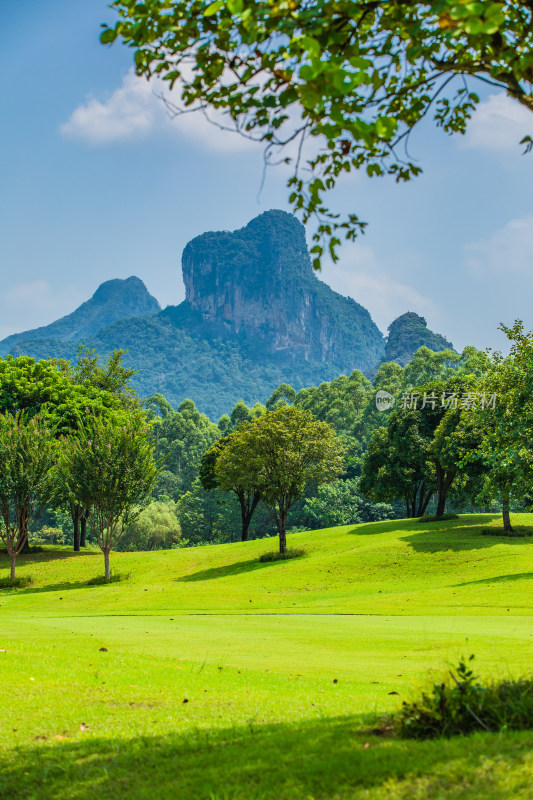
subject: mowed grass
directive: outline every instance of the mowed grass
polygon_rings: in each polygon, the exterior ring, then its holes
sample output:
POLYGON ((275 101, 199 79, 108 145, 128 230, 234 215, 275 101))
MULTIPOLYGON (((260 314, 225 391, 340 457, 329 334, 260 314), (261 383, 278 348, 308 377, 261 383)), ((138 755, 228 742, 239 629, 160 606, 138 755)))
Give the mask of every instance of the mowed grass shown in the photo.
MULTIPOLYGON (((303 558, 271 563, 259 563, 259 555, 277 548, 277 539, 150 553, 112 553, 112 571, 130 574, 129 580, 106 586, 87 587, 86 581, 103 573, 103 557, 97 549, 79 555, 64 547, 51 547, 45 552, 19 558, 17 576, 31 575, 32 585, 15 593, 0 592, 0 612, 2 616, 154 614, 171 611, 240 614, 244 613, 409 614, 531 614, 533 579, 533 539, 482 535, 482 531, 501 523, 497 515, 472 515, 445 522, 422 524, 416 521, 375 523, 294 534, 289 537, 289 545, 307 550, 303 558)), ((517 525, 533 525, 533 515, 513 515, 517 525)), ((7 561, 0 556, 0 576, 7 573, 7 561)))
MULTIPOLYGON (((472 798, 476 800, 533 797, 533 733, 486 733, 446 742, 416 742, 385 738, 373 732, 378 719, 415 694, 421 682, 436 679, 450 662, 474 652, 481 676, 518 676, 530 673, 533 656, 533 540, 481 535, 481 530, 500 524, 496 515, 474 515, 441 523, 395 522, 353 526, 289 536, 290 545, 307 550, 304 558, 261 564, 258 556, 276 547, 275 540, 152 553, 112 555, 112 567, 131 578, 105 587, 85 585, 104 568, 101 553, 76 554, 59 547, 20 559, 19 574, 33 577, 31 587, 0 593, 0 798, 75 799, 88 797, 229 800, 353 798, 472 798)), ((515 515, 516 524, 532 526, 533 515, 515 515)))

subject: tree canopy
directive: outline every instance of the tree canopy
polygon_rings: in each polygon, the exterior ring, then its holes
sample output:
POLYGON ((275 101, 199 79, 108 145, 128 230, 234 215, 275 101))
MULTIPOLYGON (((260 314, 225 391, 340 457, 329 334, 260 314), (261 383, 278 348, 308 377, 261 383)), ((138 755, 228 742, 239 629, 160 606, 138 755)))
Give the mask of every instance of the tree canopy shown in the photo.
POLYGON ((23 550, 27 541, 29 525, 39 516, 42 509, 49 500, 52 492, 54 462, 57 444, 52 431, 37 416, 27 419, 22 414, 16 418, 9 414, 0 417, 0 539, 5 545, 11 564, 11 579, 15 579, 15 566, 16 558, 23 550))
POLYGON ((116 412, 113 417, 101 418, 88 418, 78 436, 67 439, 63 443, 59 470, 71 496, 90 510, 90 524, 94 535, 104 555, 106 580, 110 580, 109 553, 116 545, 126 529, 152 500, 152 493, 160 467, 153 459, 153 446, 148 437, 148 427, 144 414, 137 410, 130 410, 126 412, 116 412))
POLYGON ((509 514, 511 496, 530 497, 533 480, 533 332, 525 332, 522 322, 518 321, 510 328, 501 326, 511 343, 511 351, 507 359, 495 352, 490 368, 484 378, 482 386, 488 397, 494 396, 494 409, 489 416, 478 411, 478 423, 483 433, 480 445, 480 452, 489 471, 489 483, 502 502, 503 524, 505 532, 513 532, 509 514))
POLYGON ((236 430, 232 435, 229 445, 222 450, 216 461, 215 468, 217 483, 223 488, 231 489, 235 485, 250 487, 259 492, 263 502, 271 512, 278 530, 281 554, 285 552, 287 515, 292 505, 303 496, 307 487, 311 484, 319 485, 334 480, 343 469, 343 446, 330 425, 315 418, 309 411, 286 406, 258 417, 251 423, 236 430))
MULTIPOLYGON (((404 146, 414 128, 429 115, 447 134, 463 133, 479 99, 472 84, 486 84, 500 89, 528 109, 533 111, 533 5, 529 2, 470 2, 466 0, 437 0, 418 4, 383 0, 212 0, 114 0, 118 20, 113 27, 105 26, 100 39, 105 45, 119 39, 133 49, 137 74, 160 77, 171 87, 179 81, 182 104, 175 113, 196 108, 226 113, 227 125, 266 144, 266 162, 282 158, 292 164, 290 203, 306 222, 311 217, 318 219, 313 251, 317 268, 326 243, 335 259, 340 232, 351 240, 366 226, 355 213, 343 219, 330 210, 324 198, 342 174, 363 168, 369 176, 391 175, 396 181, 407 181, 422 172, 404 146), (303 148, 311 140, 311 154, 303 148)), ((531 137, 522 140, 528 149, 533 143, 531 137)))

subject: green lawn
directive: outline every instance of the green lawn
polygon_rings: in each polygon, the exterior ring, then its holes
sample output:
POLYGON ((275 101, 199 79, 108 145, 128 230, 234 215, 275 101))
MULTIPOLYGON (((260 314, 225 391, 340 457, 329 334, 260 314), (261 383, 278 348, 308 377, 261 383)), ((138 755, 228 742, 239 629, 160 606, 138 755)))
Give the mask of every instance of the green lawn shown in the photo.
MULTIPOLYGON (((481 530, 500 525, 497 516, 476 515, 439 523, 398 522, 370 524, 292 535, 290 545, 304 548, 308 555, 292 561, 259 564, 258 555, 276 547, 275 540, 142 554, 112 554, 112 568, 131 575, 128 581, 90 588, 84 583, 104 569, 101 553, 76 555, 61 547, 21 558, 18 574, 34 578, 30 588, 0 592, 0 799, 134 798, 325 800, 331 798, 415 798, 492 800, 533 798, 533 733, 484 734, 445 742, 416 742, 383 738, 372 732, 377 720, 464 654, 475 653, 477 667, 483 676, 527 674, 533 660, 533 539, 481 535, 481 530)), ((532 525, 533 515, 515 515, 516 524, 532 525)), ((6 560, 0 556, 0 576, 5 575, 6 560)))

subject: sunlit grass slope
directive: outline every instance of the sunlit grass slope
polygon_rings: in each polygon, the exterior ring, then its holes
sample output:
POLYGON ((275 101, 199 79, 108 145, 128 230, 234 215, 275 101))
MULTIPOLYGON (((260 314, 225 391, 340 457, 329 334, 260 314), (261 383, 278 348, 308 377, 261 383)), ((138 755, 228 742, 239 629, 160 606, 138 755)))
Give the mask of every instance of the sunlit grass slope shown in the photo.
MULTIPOLYGON (((513 539, 481 535, 484 528, 500 525, 498 517, 480 515, 440 523, 392 522, 302 533, 290 537, 290 545, 305 548, 306 556, 292 561, 260 564, 257 556, 276 547, 276 540, 152 553, 113 554, 112 567, 132 577, 122 583, 90 587, 85 582, 103 570, 101 553, 74 554, 59 547, 20 559, 19 574, 34 578, 29 588, 0 594, 0 799, 4 800, 123 800, 386 800, 531 800, 533 780, 533 733, 484 734, 447 742, 415 742, 383 738, 372 732, 378 719, 464 654, 475 653, 481 675, 519 675, 530 673, 533 660, 533 538, 513 539)), ((533 525, 533 515, 516 516, 516 524, 533 525)))
MULTIPOLYGON (((111 554, 114 571, 131 574, 128 581, 107 586, 87 587, 85 582, 103 571, 103 558, 97 550, 77 555, 65 548, 51 548, 46 552, 20 558, 18 575, 31 575, 34 581, 29 588, 0 596, 0 615, 55 615, 132 614, 177 612, 244 613, 429 614, 530 614, 533 610, 533 538, 512 538, 482 535, 481 530, 500 524, 496 515, 471 515, 441 523, 421 523, 409 520, 351 526, 290 535, 288 544, 306 549, 306 557, 283 562, 259 563, 259 554, 277 548, 276 539, 151 553, 111 554)), ((533 524, 533 515, 516 515, 516 524, 533 524)), ((0 565, 7 569, 5 558, 0 565)))

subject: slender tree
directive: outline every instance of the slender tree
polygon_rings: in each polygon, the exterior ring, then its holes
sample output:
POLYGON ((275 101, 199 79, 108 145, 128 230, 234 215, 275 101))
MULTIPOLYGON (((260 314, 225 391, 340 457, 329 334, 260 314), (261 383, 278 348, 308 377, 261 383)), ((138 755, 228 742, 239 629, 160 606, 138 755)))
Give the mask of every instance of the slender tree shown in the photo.
POLYGON ((10 560, 11 578, 15 578, 16 557, 24 550, 30 525, 37 519, 49 500, 52 492, 53 471, 57 450, 57 443, 51 430, 37 416, 28 420, 22 415, 16 418, 8 414, 0 417, 0 510, 2 522, 0 526, 0 536, 5 546, 10 560))
POLYGON ((488 409, 478 408, 478 421, 484 433, 481 449, 481 454, 488 468, 490 484, 502 503, 503 528, 507 532, 513 532, 510 514, 510 503, 513 496, 526 497, 530 495, 533 482, 533 332, 525 332, 522 321, 518 321, 511 327, 501 326, 511 344, 510 354, 505 358, 499 353, 494 354, 491 366, 482 383, 482 389, 488 409))
POLYGON ((90 511, 89 523, 95 538, 104 555, 105 573, 106 579, 110 580, 110 553, 120 539, 125 530, 151 501, 152 492, 160 469, 153 459, 153 447, 148 438, 149 427, 142 412, 131 411, 127 414, 119 413, 107 418, 94 418, 87 420, 79 436, 65 440, 60 466, 64 481, 72 497, 78 498, 82 505, 90 511))

